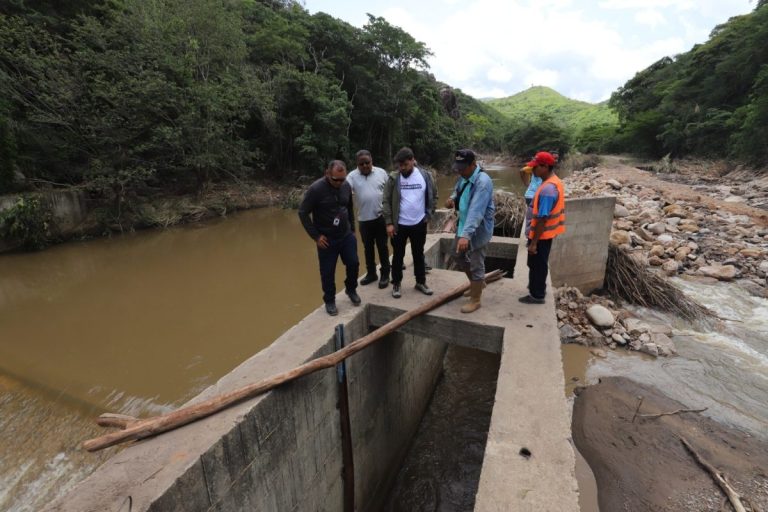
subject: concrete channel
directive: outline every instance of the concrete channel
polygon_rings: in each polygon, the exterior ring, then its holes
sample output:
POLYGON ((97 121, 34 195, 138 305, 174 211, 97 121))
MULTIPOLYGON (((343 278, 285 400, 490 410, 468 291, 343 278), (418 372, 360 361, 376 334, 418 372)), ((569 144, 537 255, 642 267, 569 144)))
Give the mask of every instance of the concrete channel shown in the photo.
MULTIPOLYGON (((449 343, 499 354, 500 364, 495 399, 474 511, 579 511, 568 405, 563 390, 563 374, 558 328, 551 294, 543 306, 522 305, 516 299, 527 293, 526 249, 517 239, 494 237, 487 255, 496 261, 516 261, 514 277, 490 284, 483 296, 483 308, 468 316, 458 311, 464 300, 456 300, 408 323, 405 327, 347 360, 350 416, 354 459, 356 511, 377 510, 385 499, 436 386, 449 343)), ((118 452, 86 480, 46 509, 52 511, 344 511, 341 438, 336 372, 328 368, 198 422, 134 444, 118 452)), ((388 291, 366 286, 359 290, 364 305, 355 309, 341 292, 339 317, 328 317, 321 306, 279 337, 271 346, 252 356, 189 403, 244 386, 334 351, 334 326, 343 323, 348 343, 423 302, 425 297, 413 289, 412 275, 405 274, 402 299, 393 299, 388 291)), ((467 279, 462 273, 441 269, 453 235, 429 235, 425 252, 431 271, 428 282, 437 294, 455 288, 467 279)), ((574 237, 570 254, 607 241, 611 215, 607 216, 608 231, 599 223, 599 235, 574 237)), ((601 217, 614 209, 611 197, 609 211, 604 201, 580 206, 586 214, 601 217)), ((254 316, 254 330, 260 319, 254 316)))

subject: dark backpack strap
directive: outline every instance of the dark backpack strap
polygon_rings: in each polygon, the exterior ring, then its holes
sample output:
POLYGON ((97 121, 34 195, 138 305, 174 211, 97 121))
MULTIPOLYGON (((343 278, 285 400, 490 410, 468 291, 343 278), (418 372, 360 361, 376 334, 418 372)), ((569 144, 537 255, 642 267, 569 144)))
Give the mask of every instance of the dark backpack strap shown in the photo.
MULTIPOLYGON (((467 187, 471 182, 467 181, 461 188, 459 191, 458 183, 455 189, 457 191, 456 200, 455 198, 454 205, 455 210, 458 214, 459 209, 459 205, 461 197, 467 187)), ((483 168, 478 168, 479 172, 483 172, 483 168)))

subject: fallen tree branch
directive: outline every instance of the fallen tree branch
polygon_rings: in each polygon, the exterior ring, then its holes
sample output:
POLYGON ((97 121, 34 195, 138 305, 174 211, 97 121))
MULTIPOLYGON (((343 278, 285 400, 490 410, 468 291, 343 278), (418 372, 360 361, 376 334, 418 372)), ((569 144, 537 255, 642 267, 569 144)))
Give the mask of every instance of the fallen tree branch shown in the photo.
POLYGON ((674 411, 669 412, 665 412, 657 414, 642 414, 638 417, 645 418, 656 418, 664 416, 690 412, 695 413, 699 413, 707 410, 706 406, 705 408, 699 409, 678 409, 674 411))
POLYGON ((718 485, 723 491, 725 493, 736 512, 747 512, 741 500, 739 495, 727 482, 723 474, 698 454, 684 437, 679 437, 680 440, 685 447, 693 456, 698 463, 705 469, 706 469, 718 485))
POLYGON ((135 425, 141 421, 143 421, 132 416, 112 413, 104 413, 99 416, 96 421, 99 426, 106 427, 117 427, 123 429, 135 425))
MULTIPOLYGON (((442 295, 437 297, 422 305, 395 318, 386 324, 348 345, 344 348, 329 355, 317 358, 291 370, 266 378, 260 381, 212 398, 199 402, 164 415, 133 422, 125 421, 126 429, 85 441, 82 446, 89 451, 95 451, 129 441, 150 437, 182 426, 216 413, 232 405, 257 396, 285 383, 326 368, 330 368, 347 358, 395 331, 414 318, 430 311, 462 295, 470 287, 468 282, 442 295)), ((125 418, 108 417, 101 421, 110 426, 121 426, 125 418)), ((505 273, 497 270, 486 274, 486 282, 490 283, 501 278, 505 273)))

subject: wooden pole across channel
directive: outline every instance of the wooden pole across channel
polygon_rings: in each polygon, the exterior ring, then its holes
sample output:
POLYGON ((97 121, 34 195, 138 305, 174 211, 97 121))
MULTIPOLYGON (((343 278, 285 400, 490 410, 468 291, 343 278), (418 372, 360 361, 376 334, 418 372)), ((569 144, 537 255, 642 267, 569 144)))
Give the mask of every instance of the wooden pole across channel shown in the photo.
MULTIPOLYGON (((470 287, 468 282, 429 301, 410 311, 405 312, 379 328, 351 343, 342 349, 331 354, 314 359, 291 370, 274 375, 252 384, 160 416, 143 419, 131 419, 107 414, 103 421, 96 421, 103 426, 116 426, 124 429, 85 441, 82 446, 88 451, 96 451, 125 442, 147 438, 182 426, 214 414, 232 405, 257 396, 288 382, 323 369, 334 367, 340 362, 390 334, 411 320, 440 306, 462 295, 470 287)), ((504 274, 500 269, 486 274, 486 282, 492 282, 501 278, 504 274)))

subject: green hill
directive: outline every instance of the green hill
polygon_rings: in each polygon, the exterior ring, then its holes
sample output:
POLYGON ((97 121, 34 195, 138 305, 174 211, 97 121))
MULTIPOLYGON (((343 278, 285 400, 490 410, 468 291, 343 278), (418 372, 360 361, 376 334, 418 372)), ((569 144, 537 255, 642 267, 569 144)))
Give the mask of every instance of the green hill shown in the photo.
POLYGON ((544 116, 548 116, 557 124, 573 133, 577 133, 587 126, 605 125, 612 126, 618 126, 618 116, 608 107, 607 102, 596 104, 570 99, 550 88, 542 86, 534 86, 522 92, 506 98, 486 100, 486 102, 510 118, 522 122, 544 116))

